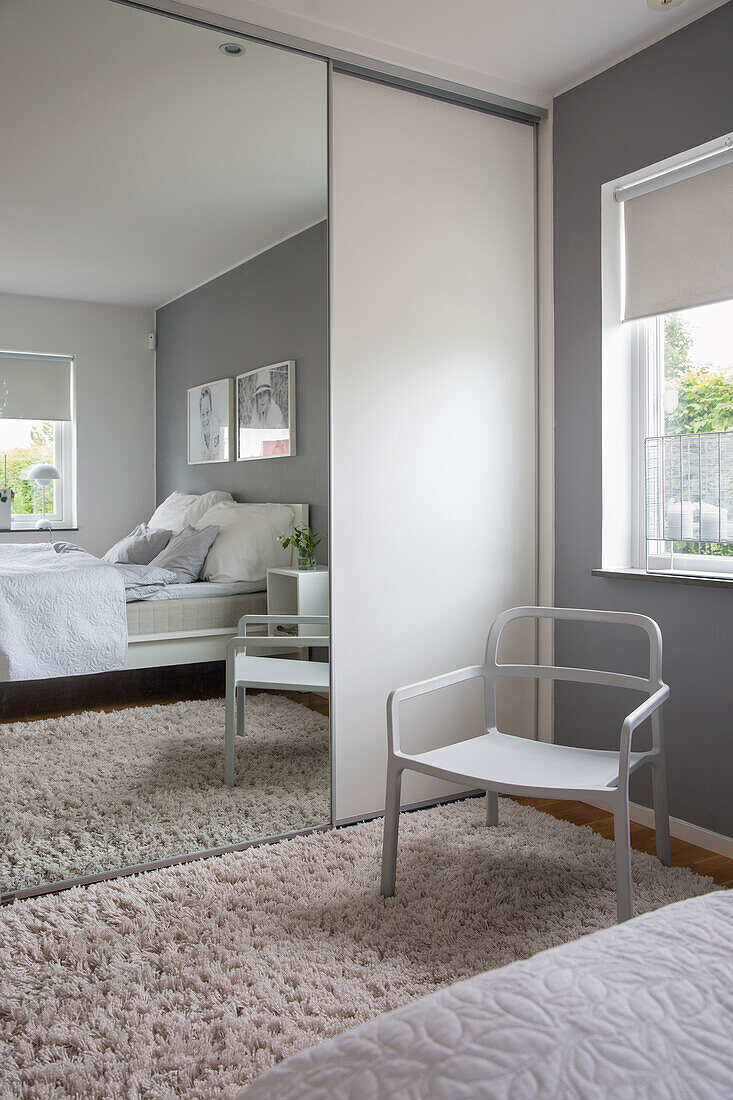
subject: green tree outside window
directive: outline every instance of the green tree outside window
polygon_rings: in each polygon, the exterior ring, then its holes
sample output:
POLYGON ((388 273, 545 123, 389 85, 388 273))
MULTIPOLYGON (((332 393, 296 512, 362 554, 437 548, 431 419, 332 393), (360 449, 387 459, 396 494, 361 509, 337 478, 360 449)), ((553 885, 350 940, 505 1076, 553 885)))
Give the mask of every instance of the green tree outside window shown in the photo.
MULTIPOLYGON (((664 368, 666 385, 677 390, 678 402, 675 411, 665 414, 664 426, 666 435, 697 434, 733 431, 733 365, 723 367, 709 362, 701 366, 691 363, 691 353, 693 341, 689 325, 680 314, 671 314, 664 318, 664 368)), ((674 544, 675 553, 698 553, 717 556, 733 556, 733 544, 682 542, 674 544)))
MULTIPOLYGON (((30 444, 6 450, 0 450, 0 461, 4 461, 0 471, 7 486, 13 489, 12 515, 25 515, 40 513, 41 508, 38 487, 32 482, 24 480, 21 475, 29 466, 40 463, 54 463, 54 425, 48 422, 33 423, 30 429, 30 444)), ((46 488, 46 513, 54 512, 54 500, 55 482, 46 488)), ((2 429, 2 421, 0 421, 0 433, 2 429)))

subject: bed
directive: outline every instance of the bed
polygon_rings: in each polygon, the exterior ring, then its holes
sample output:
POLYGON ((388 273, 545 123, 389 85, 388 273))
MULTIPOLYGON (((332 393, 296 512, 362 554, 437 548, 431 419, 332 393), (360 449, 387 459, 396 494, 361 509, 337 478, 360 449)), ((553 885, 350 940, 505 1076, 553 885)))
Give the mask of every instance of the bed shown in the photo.
POLYGON ((397 1100, 597 1100, 614 1097, 638 1100, 718 1100, 733 1094, 733 892, 721 891, 675 904, 450 987, 288 1059, 243 1090, 236 1100, 397 1100))
MULTIPOLYGON (((260 591, 252 592, 248 584, 205 582, 196 582, 192 584, 166 586, 158 599, 128 602, 126 612, 128 631, 128 642, 125 668, 132 669, 224 660, 228 641, 236 635, 238 621, 244 614, 253 613, 261 614, 267 612, 267 597, 264 583, 260 591)), ((296 524, 309 522, 309 506, 305 504, 289 504, 296 524)), ((254 655, 267 652, 266 647, 250 650, 254 655)))
POLYGON ((279 545, 278 534, 294 523, 308 523, 307 504, 237 504, 228 493, 184 494, 175 492, 160 505, 151 519, 123 538, 101 559, 70 543, 0 544, 0 681, 35 680, 83 676, 122 669, 138 669, 222 660, 242 614, 266 612, 266 568, 291 564, 291 554, 279 545))

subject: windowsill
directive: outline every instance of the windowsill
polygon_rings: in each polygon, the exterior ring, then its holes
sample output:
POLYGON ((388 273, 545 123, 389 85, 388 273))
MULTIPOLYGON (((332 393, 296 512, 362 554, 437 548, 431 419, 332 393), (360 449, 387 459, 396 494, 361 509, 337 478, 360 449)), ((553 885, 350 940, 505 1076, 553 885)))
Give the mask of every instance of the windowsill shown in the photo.
POLYGON ((603 569, 592 569, 591 574, 598 577, 621 579, 632 579, 690 585, 702 587, 733 588, 733 578, 704 576, 696 576, 691 574, 651 573, 641 569, 611 570, 603 569))
MULTIPOLYGON (((12 534, 25 534, 29 533, 46 534, 50 533, 48 528, 40 529, 33 526, 27 527, 13 527, 9 530, 4 530, 0 529, 0 539, 3 535, 12 534)), ((50 530, 51 534, 58 532, 78 532, 79 527, 59 527, 53 526, 50 530)))

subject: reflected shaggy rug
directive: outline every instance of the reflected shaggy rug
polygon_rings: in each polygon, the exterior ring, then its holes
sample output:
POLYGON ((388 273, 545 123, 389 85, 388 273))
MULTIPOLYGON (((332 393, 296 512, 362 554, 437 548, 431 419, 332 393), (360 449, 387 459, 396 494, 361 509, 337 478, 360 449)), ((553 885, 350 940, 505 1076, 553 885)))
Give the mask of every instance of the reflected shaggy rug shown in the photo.
MULTIPOLYGON (((498 828, 485 828, 483 800, 471 800, 403 815, 396 897, 385 902, 377 893, 382 826, 380 820, 16 904, 0 911, 0 1096, 36 1100, 74 1097, 160 1100, 232 1098, 241 1086, 284 1057, 451 982, 512 961, 611 924, 615 918, 613 844, 592 832, 502 798, 498 828)), ((712 881, 682 869, 663 868, 652 856, 632 854, 637 913, 711 890, 712 881)))
POLYGON ((86 712, 59 718, 0 726, 0 893, 291 831, 330 820, 329 735, 328 718, 276 693, 249 696, 246 737, 237 739, 237 783, 231 790, 223 784, 224 700, 206 700, 102 712, 86 712))

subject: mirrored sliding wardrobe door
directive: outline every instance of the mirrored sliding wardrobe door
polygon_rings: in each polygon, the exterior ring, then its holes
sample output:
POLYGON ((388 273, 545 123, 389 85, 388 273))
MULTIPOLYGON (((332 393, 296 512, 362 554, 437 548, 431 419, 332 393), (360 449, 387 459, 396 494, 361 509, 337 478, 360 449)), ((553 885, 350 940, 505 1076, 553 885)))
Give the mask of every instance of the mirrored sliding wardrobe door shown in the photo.
POLYGON ((4 0, 0 7, 0 723, 0 894, 9 895, 298 831, 330 822, 329 695, 327 68, 323 61, 108 0, 4 0))
MULTIPOLYGON (((333 78, 332 454, 334 669, 334 816, 338 822, 383 809, 386 753, 385 702, 390 689, 482 661, 490 622, 505 607, 536 602, 535 255, 534 133, 531 126, 338 73, 333 78)), ((415 751, 482 731, 481 684, 476 682, 404 708, 406 747, 415 751)), ((506 726, 530 736, 534 733, 534 692, 517 684, 499 700, 506 726)), ((450 792, 447 784, 411 774, 402 786, 406 805, 450 792)), ((518 638, 519 651, 531 656, 533 638, 518 638)))

